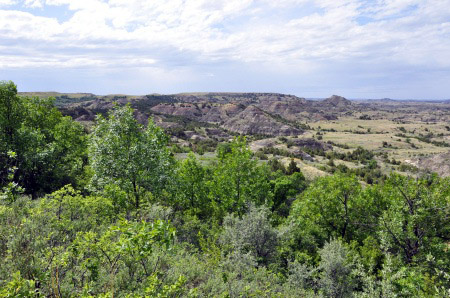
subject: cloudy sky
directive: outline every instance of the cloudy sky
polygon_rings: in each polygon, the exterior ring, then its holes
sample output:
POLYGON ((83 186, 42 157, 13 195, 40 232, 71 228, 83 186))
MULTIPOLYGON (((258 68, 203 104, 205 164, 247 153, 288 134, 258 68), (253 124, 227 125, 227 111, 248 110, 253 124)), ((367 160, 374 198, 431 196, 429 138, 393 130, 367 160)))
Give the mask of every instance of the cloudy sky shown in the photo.
POLYGON ((124 93, 129 94, 172 93, 192 91, 239 91, 278 92, 307 97, 326 97, 332 94, 338 94, 350 98, 426 98, 435 99, 450 98, 450 0, 115 0, 0 0, 0 80, 13 80, 22 91, 92 92, 98 94, 124 93))

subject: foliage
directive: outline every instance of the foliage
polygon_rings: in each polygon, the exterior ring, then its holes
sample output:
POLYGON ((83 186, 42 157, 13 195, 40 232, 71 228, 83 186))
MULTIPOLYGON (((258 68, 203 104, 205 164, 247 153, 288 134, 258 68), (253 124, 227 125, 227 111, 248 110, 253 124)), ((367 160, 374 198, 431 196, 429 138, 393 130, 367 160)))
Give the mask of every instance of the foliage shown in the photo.
POLYGON ((93 130, 89 145, 89 156, 92 169, 94 173, 92 180, 92 186, 96 189, 103 190, 109 185, 116 185, 126 193, 130 204, 134 204, 135 208, 140 208, 141 199, 150 193, 160 195, 170 180, 173 161, 167 148, 168 137, 150 119, 145 131, 133 116, 133 110, 128 106, 122 107, 116 106, 105 119, 100 114, 97 118, 97 124, 93 130))
POLYGON ((272 201, 272 197, 270 191, 270 185, 268 181, 268 171, 266 167, 258 164, 256 160, 252 159, 252 152, 247 148, 245 139, 241 138, 237 138, 230 144, 228 149, 218 149, 218 155, 219 161, 217 166, 214 170, 212 180, 209 184, 211 191, 210 196, 213 202, 216 214, 220 219, 227 212, 231 213, 236 212, 241 215, 246 211, 247 203, 252 202, 257 205, 267 204, 270 205, 272 201))
POLYGON ((259 263, 264 263, 266 264, 273 261, 276 256, 276 252, 273 248, 277 246, 278 236, 276 231, 271 225, 269 221, 270 211, 265 207, 258 207, 251 206, 247 214, 245 214, 241 220, 229 214, 224 220, 224 231, 221 238, 221 242, 230 247, 231 252, 237 252, 248 253, 254 257, 259 263))
POLYGON ((318 251, 321 258, 318 268, 321 272, 319 282, 321 288, 327 297, 346 297, 350 296, 355 285, 351 277, 352 265, 348 259, 348 251, 342 243, 341 241, 333 240, 325 244, 323 248, 318 251))
MULTIPOLYGON (((397 175, 382 178, 376 175, 379 167, 372 152, 360 148, 346 153, 328 152, 330 176, 315 179, 309 185, 293 160, 286 169, 276 158, 266 162, 257 160, 242 137, 217 146, 217 159, 206 166, 191 153, 184 161, 175 162, 168 147, 168 137, 150 120, 146 129, 137 122, 130 106, 116 107, 105 118, 100 116, 89 137, 89 160, 86 154, 86 133, 82 127, 59 113, 53 106, 53 99, 28 98, 17 96, 17 87, 11 82, 1 82, 0 90, 0 297, 396 297, 448 297, 450 293, 449 219, 450 205, 450 179, 431 175, 413 177, 397 175), (355 171, 335 163, 335 159, 344 159, 364 164, 355 171), (369 184, 363 183, 357 177, 364 178, 369 184)), ((141 105, 153 106, 154 99, 150 98, 141 105)))
POLYGON ((190 153, 187 158, 181 162, 177 175, 179 183, 179 188, 177 205, 184 210, 189 210, 197 214, 202 218, 208 217, 211 213, 208 195, 209 189, 206 182, 209 176, 209 171, 202 166, 196 159, 194 154, 190 153))
POLYGON ((35 288, 35 282, 32 280, 27 280, 20 276, 20 270, 12 275, 12 279, 2 288, 0 290, 0 297, 6 297, 4 298, 15 297, 39 297, 40 294, 36 295, 35 288))
POLYGON ((357 178, 337 175, 317 179, 294 203, 289 218, 289 222, 293 238, 289 241, 294 241, 291 245, 298 245, 307 251, 311 252, 324 245, 327 240, 333 237, 341 237, 345 239, 353 239, 361 234, 359 223, 366 221, 366 218, 362 218, 366 212, 364 212, 368 202, 362 200, 361 194, 362 190, 357 178))
POLYGON ((54 98, 23 97, 17 96, 17 87, 11 82, 2 82, 0 86, 0 167, 0 182, 3 182, 8 174, 2 169, 9 169, 12 163, 16 169, 13 180, 35 198, 40 195, 53 191, 68 183, 76 184, 83 171, 86 160, 85 152, 86 146, 84 131, 81 125, 75 122, 69 117, 63 117, 54 105, 54 98), (16 156, 13 161, 8 155, 10 151, 15 152, 16 156))
MULTIPOLYGON (((442 224, 448 221, 450 197, 450 185, 448 179, 440 179, 433 175, 427 179, 416 180, 398 175, 393 175, 384 186, 380 188, 381 195, 387 199, 389 205, 380 218, 380 235, 386 249, 403 257, 405 263, 424 263, 427 257, 431 255, 438 260, 443 260, 448 257, 445 241, 450 233, 450 227, 446 224, 442 224)), ((446 270, 450 269, 444 266, 440 268, 446 270)))

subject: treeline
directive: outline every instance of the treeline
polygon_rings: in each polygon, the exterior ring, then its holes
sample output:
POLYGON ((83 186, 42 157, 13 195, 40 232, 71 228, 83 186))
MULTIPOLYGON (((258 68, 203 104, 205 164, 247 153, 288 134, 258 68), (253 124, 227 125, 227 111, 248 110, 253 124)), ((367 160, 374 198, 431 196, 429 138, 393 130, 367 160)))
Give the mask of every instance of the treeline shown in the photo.
MULTIPOLYGON (((105 116, 98 116, 94 127, 89 131, 60 113, 49 99, 19 97, 13 82, 2 82, 0 89, 0 297, 301 297, 306 296, 317 297, 443 297, 449 295, 449 216, 450 180, 431 175, 416 179, 395 174, 378 184, 363 186, 355 176, 340 173, 309 182, 292 161, 287 168, 275 161, 259 162, 248 148, 243 137, 218 146, 216 162, 204 166, 192 153, 184 161, 176 161, 168 144, 168 137, 150 120, 146 128, 135 120, 131 106, 116 107, 105 116)), ((361 151, 353 157, 362 161, 371 158, 361 151)))

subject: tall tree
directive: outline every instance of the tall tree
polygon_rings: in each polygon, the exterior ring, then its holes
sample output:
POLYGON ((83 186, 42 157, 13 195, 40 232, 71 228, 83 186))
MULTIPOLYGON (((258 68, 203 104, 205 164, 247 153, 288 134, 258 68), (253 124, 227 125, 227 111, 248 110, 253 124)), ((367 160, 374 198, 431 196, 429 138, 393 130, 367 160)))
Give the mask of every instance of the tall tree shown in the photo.
POLYGON ((210 203, 208 200, 208 190, 207 186, 208 170, 200 164, 193 153, 189 153, 188 158, 181 162, 179 169, 177 173, 179 184, 179 200, 178 205, 183 209, 189 209, 194 213, 203 218, 205 218, 210 215, 209 211, 210 207, 210 203))
POLYGON ((292 237, 290 245, 295 249, 308 252, 314 252, 319 247, 323 246, 328 239, 332 238, 342 238, 347 241, 364 238, 365 234, 360 229, 370 222, 366 210, 370 208, 371 202, 361 196, 362 190, 360 183, 356 178, 342 175, 331 176, 319 178, 304 191, 293 204, 288 222, 292 237))
POLYGON ((10 160, 8 152, 15 150, 18 139, 17 135, 21 125, 21 120, 24 114, 22 99, 17 96, 17 86, 12 82, 1 81, 0 84, 0 184, 5 184, 8 173, 7 171, 12 161, 10 160))
POLYGON ((83 166, 87 163, 86 152, 86 135, 82 126, 74 121, 69 117, 64 117, 57 109, 54 105, 54 98, 24 98, 24 103, 26 115, 23 119, 21 130, 21 144, 17 150, 22 154, 22 163, 19 167, 19 173, 22 183, 26 190, 34 196, 53 191, 67 184, 76 184, 78 176, 82 174, 83 166))
POLYGON ((17 94, 17 86, 13 82, 9 81, 0 81, 0 146, 2 153, 7 151, 12 148, 14 143, 17 139, 18 130, 20 129, 22 120, 24 113, 23 100, 17 94))
MULTIPOLYGON (((75 184, 77 176, 81 171, 86 160, 85 155, 85 134, 82 126, 74 121, 69 117, 65 117, 54 107, 54 98, 24 97, 17 96, 17 87, 11 82, 2 82, 0 86, 0 169, 8 168, 4 165, 11 165, 8 152, 15 152, 14 166, 18 168, 13 179, 24 187, 26 192, 35 198, 40 194, 55 190, 69 183, 75 184)), ((4 183, 5 172, 0 170, 0 182, 4 183)))
POLYGON ((134 202, 134 207, 139 208, 143 196, 147 191, 156 195, 160 194, 170 180, 173 161, 167 146, 168 138, 160 128, 155 125, 150 118, 146 129, 138 123, 133 114, 133 109, 128 105, 123 107, 116 106, 109 113, 107 119, 100 115, 97 118, 97 123, 93 130, 89 145, 89 157, 94 174, 92 178, 92 186, 98 189, 102 189, 108 185, 114 184, 127 193, 130 202, 134 202))
POLYGON ((245 138, 236 138, 230 145, 229 150, 219 150, 218 154, 219 158, 218 164, 214 171, 211 188, 211 195, 216 206, 216 210, 223 216, 225 212, 237 212, 242 215, 246 211, 247 203, 252 202, 258 205, 265 204, 272 205, 272 195, 270 191, 270 186, 267 167, 259 165, 256 159, 252 159, 252 154, 246 143, 245 138))
POLYGON ((384 248, 402 256, 404 261, 409 264, 418 262, 423 264, 428 257, 433 256, 436 260, 440 260, 447 271, 450 270, 448 243, 450 239, 450 226, 449 222, 450 212, 450 178, 441 179, 436 176, 432 176, 428 179, 414 179, 410 177, 405 177, 395 174, 390 177, 383 186, 377 187, 388 203, 388 207, 380 217, 380 234, 384 248))

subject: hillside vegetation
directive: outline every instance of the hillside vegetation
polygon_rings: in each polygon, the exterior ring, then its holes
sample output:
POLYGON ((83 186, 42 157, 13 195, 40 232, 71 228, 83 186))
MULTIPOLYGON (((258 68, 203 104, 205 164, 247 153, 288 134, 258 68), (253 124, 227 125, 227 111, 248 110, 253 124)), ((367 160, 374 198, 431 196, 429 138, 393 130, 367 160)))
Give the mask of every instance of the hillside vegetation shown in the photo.
POLYGON ((115 95, 103 96, 72 94, 58 94, 55 102, 64 115, 69 115, 75 120, 88 128, 92 126, 98 113, 105 115, 116 103, 120 105, 130 104, 135 110, 135 115, 140 123, 145 125, 149 117, 171 137, 170 143, 177 154, 193 151, 201 155, 208 153, 213 154, 218 144, 239 135, 246 136, 252 150, 261 157, 274 158, 285 164, 293 158, 299 167, 307 173, 316 176, 323 176, 338 171, 355 171, 368 183, 392 172, 416 176, 428 172, 437 172, 444 177, 450 175, 449 169, 440 167, 438 153, 443 160, 450 149, 450 102, 376 100, 366 101, 351 101, 336 95, 324 100, 309 100, 291 95, 271 93, 182 93, 184 94, 135 96, 115 95), (360 148, 373 152, 376 167, 369 173, 358 161, 339 158, 342 153, 360 148), (321 143, 320 147, 309 145, 321 143))
POLYGON ((13 82, 1 82, 0 87, 0 268, 0 297, 445 297, 450 295, 450 255, 450 178, 416 170, 417 166, 392 159, 407 156, 409 146, 424 146, 430 152, 439 152, 435 148, 447 148, 445 125, 440 125, 448 116, 441 106, 428 107, 444 112, 434 114, 433 137, 422 134, 428 126, 411 131, 410 121, 422 115, 413 115, 397 126, 400 141, 381 143, 381 147, 361 147, 355 139, 341 139, 356 122, 356 131, 348 132, 351 136, 369 132, 367 139, 380 135, 392 136, 391 125, 398 115, 386 120, 377 113, 386 113, 381 108, 369 113, 371 103, 357 104, 336 96, 321 103, 275 94, 209 94, 151 95, 146 97, 96 98, 69 104, 56 104, 59 99, 42 96, 19 96, 13 82), (319 172, 314 176, 303 169, 309 167, 319 172), (267 125, 262 134, 258 122, 267 125), (360 121, 381 121, 377 125, 360 121))

